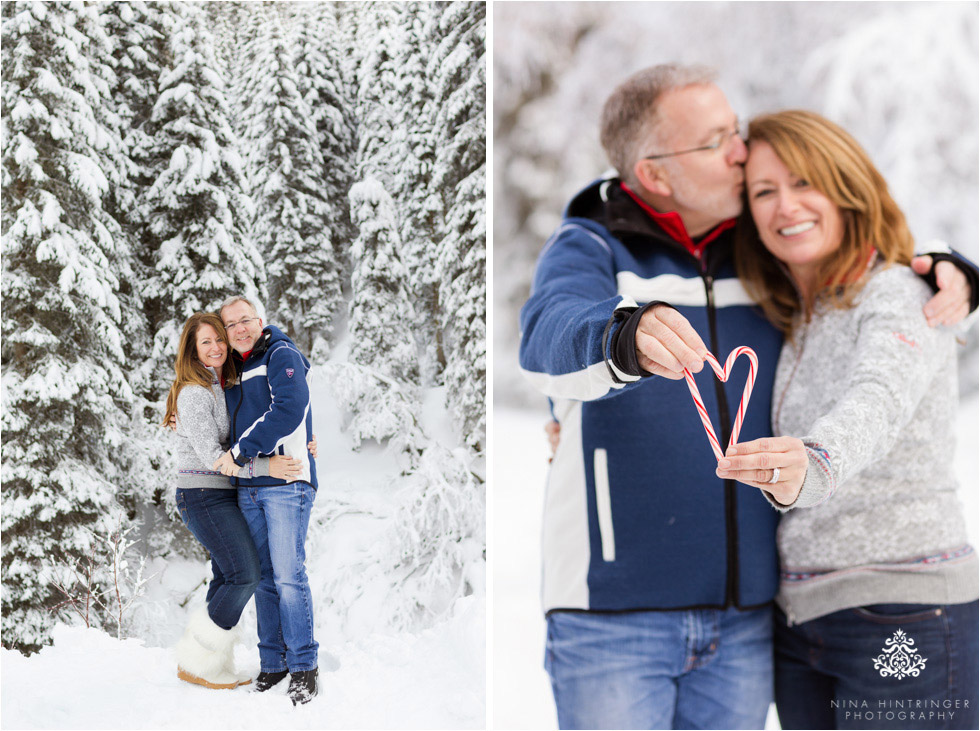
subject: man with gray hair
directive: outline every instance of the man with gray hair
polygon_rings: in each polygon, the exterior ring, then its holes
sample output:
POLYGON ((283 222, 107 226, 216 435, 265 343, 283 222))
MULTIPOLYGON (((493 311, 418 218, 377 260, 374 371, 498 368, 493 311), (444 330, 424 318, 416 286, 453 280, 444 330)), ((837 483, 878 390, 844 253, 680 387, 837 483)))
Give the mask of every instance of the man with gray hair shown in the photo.
POLYGON ((318 644, 314 638, 313 603, 305 566, 305 541, 317 485, 315 463, 306 448, 312 437, 312 412, 307 378, 311 365, 284 333, 274 326, 264 326, 253 304, 243 296, 232 296, 218 310, 233 350, 238 380, 226 393, 230 422, 230 449, 213 466, 233 478, 232 482, 238 487, 238 501, 259 555, 260 579, 255 598, 259 640, 260 672, 255 685, 256 692, 266 691, 290 675, 287 692, 294 705, 310 701, 317 693, 318 665, 318 644), (241 473, 239 468, 257 455, 287 455, 301 461, 302 473, 288 480, 241 473))
MULTIPOLYGON (((535 386, 550 397, 562 431, 547 485, 543 535, 543 601, 548 627, 546 660, 562 728, 763 728, 772 693, 772 603, 779 581, 775 534, 778 515, 757 490, 716 476, 716 464, 688 389, 678 382, 685 368, 701 374, 708 350, 722 358, 740 345, 752 346, 759 358, 754 397, 741 426, 742 441, 770 436, 770 398, 782 335, 764 319, 737 280, 733 258, 733 227, 741 209, 746 151, 738 119, 708 68, 662 65, 638 71, 613 91, 603 109, 600 140, 621 176, 595 181, 573 198, 538 261, 531 296, 521 312, 521 368, 535 386)), ((739 362, 727 383, 716 382, 710 370, 698 379, 705 409, 720 428, 720 443, 727 444, 746 372, 739 362)), ((944 288, 926 307, 934 323, 962 318, 968 308, 966 278, 948 261, 937 275, 944 288)))

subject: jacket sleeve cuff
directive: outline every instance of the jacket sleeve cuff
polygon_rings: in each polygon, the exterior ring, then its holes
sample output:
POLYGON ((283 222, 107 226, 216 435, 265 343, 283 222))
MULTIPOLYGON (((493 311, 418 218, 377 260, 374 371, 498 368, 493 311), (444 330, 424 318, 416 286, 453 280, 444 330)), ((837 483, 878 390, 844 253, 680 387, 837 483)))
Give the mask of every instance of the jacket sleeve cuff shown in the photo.
POLYGON ((232 447, 230 451, 233 459, 236 464, 240 466, 245 466, 248 460, 242 453, 238 445, 237 444, 232 447))
POLYGON ((665 302, 659 301, 654 301, 629 311, 625 308, 616 311, 619 313, 627 313, 624 323, 612 334, 611 353, 611 359, 614 366, 621 371, 631 376, 637 377, 648 377, 654 375, 640 368, 636 352, 636 333, 641 319, 644 313, 654 306, 661 305, 672 306, 665 302))
POLYGON ((980 288, 978 288, 978 270, 977 266, 954 251, 949 253, 938 252, 934 253, 930 252, 924 255, 932 256, 933 264, 928 274, 922 275, 924 279, 934 291, 938 291, 935 273, 935 266, 942 261, 948 261, 954 264, 966 277, 971 290, 970 297, 970 313, 978 309, 978 296, 980 296, 980 288))
POLYGON ((813 507, 822 503, 831 497, 836 489, 836 484, 831 467, 830 459, 826 449, 814 442, 804 442, 808 460, 806 475, 799 494, 793 503, 786 505, 777 502, 770 492, 763 490, 763 494, 773 507, 780 512, 786 512, 792 509, 813 507))
POLYGON ((251 462, 251 467, 252 477, 270 477, 270 457, 255 457, 251 462))

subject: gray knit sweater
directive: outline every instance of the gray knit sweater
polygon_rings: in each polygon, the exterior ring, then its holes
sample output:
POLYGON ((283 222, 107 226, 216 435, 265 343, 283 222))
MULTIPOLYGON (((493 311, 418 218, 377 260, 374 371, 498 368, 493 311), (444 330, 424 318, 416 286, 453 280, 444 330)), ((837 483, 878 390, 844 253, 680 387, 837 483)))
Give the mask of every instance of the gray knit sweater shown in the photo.
MULTIPOLYGON (((223 391, 213 368, 208 367, 213 379, 210 390, 197 385, 184 385, 177 396, 177 434, 179 438, 177 452, 178 488, 204 488, 233 489, 229 477, 211 469, 212 464, 229 448, 230 421, 223 391)), ((269 474, 269 458, 258 458, 242 467, 242 476, 250 477, 269 474)))
POLYGON ((778 601, 792 625, 847 608, 878 603, 962 603, 978 598, 978 560, 968 540, 953 471, 957 385, 954 337, 946 328, 929 328, 921 309, 932 294, 926 284, 905 266, 885 267, 879 263, 872 269, 854 307, 843 311, 819 304, 809 324, 800 322, 782 350, 775 378, 772 419, 774 434, 802 438, 810 461, 802 490, 793 505, 781 506, 765 493, 776 508, 784 512, 777 533, 782 572, 778 601))

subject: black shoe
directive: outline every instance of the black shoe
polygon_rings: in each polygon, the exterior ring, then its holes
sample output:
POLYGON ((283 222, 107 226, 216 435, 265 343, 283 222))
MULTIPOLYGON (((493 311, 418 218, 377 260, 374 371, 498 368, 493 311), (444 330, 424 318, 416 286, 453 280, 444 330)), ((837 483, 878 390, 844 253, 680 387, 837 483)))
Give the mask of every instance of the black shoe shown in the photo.
POLYGON ((318 694, 317 682, 318 670, 315 668, 311 670, 290 673, 290 682, 287 692, 294 705, 305 704, 318 694))
POLYGON ((289 674, 288 671, 266 672, 262 670, 256 678, 254 688, 255 692, 264 692, 270 689, 279 683, 289 674))

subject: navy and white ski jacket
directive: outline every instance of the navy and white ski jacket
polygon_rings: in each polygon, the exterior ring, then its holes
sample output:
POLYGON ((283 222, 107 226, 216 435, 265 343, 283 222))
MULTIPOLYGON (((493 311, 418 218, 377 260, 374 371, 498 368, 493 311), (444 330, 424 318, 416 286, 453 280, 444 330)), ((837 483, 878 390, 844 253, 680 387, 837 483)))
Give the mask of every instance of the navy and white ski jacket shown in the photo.
POLYGON ((317 489, 315 463, 306 446, 312 436, 312 416, 308 378, 310 364, 288 337, 274 326, 266 326, 244 364, 238 352, 232 354, 239 376, 238 383, 225 391, 231 426, 231 454, 239 465, 257 456, 288 455, 303 462, 303 473, 289 481, 266 476, 247 477, 243 475, 232 479, 233 484, 240 487, 282 485, 288 482, 305 482, 317 489))
MULTIPOLYGON (((614 611, 656 609, 759 607, 774 598, 779 580, 775 534, 778 516, 757 489, 715 476, 716 460, 685 382, 643 374, 636 363, 634 333, 644 303, 666 302, 686 317, 721 363, 739 345, 751 346, 760 359, 756 382, 740 434, 740 442, 770 435, 771 387, 783 337, 762 315, 738 280, 733 263, 733 220, 722 223, 696 243, 690 240, 678 216, 649 211, 614 179, 595 181, 573 198, 539 257, 531 296, 521 312, 520 368, 537 388, 550 397, 562 430, 547 484, 543 533, 543 603, 545 611, 566 610, 614 611)), ((723 449, 727 444, 749 367, 746 358, 737 360, 727 383, 719 383, 708 365, 694 377, 723 449)), ((954 255, 942 256, 959 264, 971 282, 974 309, 977 299, 976 268, 954 255)))
MULTIPOLYGON (((760 606, 774 598, 778 584, 775 532, 778 515, 755 488, 717 478, 715 458, 685 381, 642 376, 611 352, 629 315, 641 304, 657 301, 669 303, 688 319, 710 349, 722 362, 735 347, 748 344, 760 358, 757 379, 740 435, 742 442, 770 435, 770 395, 782 337, 763 317, 737 279, 732 259, 733 242, 731 221, 708 233, 700 259, 670 235, 612 179, 593 183, 571 200, 560 225, 539 256, 531 296, 521 312, 521 368, 537 388, 550 397, 563 431, 547 485, 543 538, 543 601, 545 610, 629 610, 760 606)), ((695 378, 722 445, 726 445, 748 371, 747 359, 739 359, 727 384, 719 383, 708 366, 695 378)))

